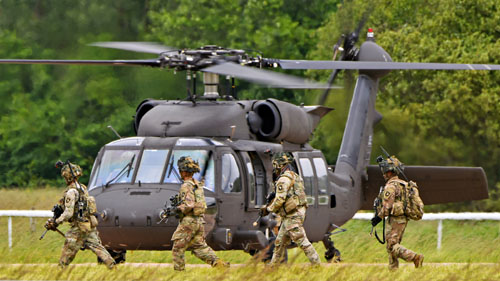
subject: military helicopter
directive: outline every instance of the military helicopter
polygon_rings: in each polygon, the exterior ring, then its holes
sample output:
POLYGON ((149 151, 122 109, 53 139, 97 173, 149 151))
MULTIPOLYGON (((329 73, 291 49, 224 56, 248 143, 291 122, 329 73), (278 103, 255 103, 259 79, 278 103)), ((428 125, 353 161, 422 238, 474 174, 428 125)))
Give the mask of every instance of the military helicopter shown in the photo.
MULTIPOLYGON (((394 69, 500 70, 500 65, 488 65, 425 63, 394 63, 387 52, 376 44, 371 29, 367 35, 367 39, 358 49, 354 45, 359 37, 359 29, 338 42, 335 52, 343 52, 341 60, 323 61, 276 59, 250 55, 243 50, 228 49, 212 45, 194 49, 179 49, 148 42, 103 42, 91 44, 95 46, 156 54, 157 58, 140 60, 30 60, 8 59, 0 60, 0 64, 64 64, 142 66, 173 69, 186 72, 188 82, 192 81, 185 100, 145 100, 137 106, 134 122, 136 136, 118 139, 103 146, 97 154, 88 185, 90 194, 95 197, 101 214, 98 229, 104 245, 113 252, 117 261, 124 261, 126 250, 168 250, 172 248, 171 237, 178 223, 174 217, 164 220, 166 201, 178 192, 181 182, 176 162, 182 156, 190 156, 200 163, 201 171, 194 177, 204 181, 208 208, 205 227, 207 243, 216 250, 238 249, 253 253, 268 247, 272 218, 258 220, 260 207, 266 204, 266 196, 272 189, 273 182, 271 158, 273 152, 287 151, 294 155, 296 169, 304 179, 308 203, 307 216, 304 225, 309 239, 313 242, 323 241, 326 249, 325 258, 330 261, 339 253, 330 238, 332 232, 351 219, 359 209, 370 210, 379 188, 384 182, 378 166, 368 165, 372 149, 373 128, 383 117, 374 109, 379 80, 394 69), (236 100, 235 95, 219 96, 219 74, 276 87, 295 89, 316 88, 329 90, 340 69, 355 69, 359 72, 336 165, 328 165, 322 152, 308 144, 311 135, 323 116, 332 109, 324 106, 299 106, 275 99, 259 100, 236 100), (334 69, 328 85, 262 69, 266 67, 288 69, 334 69), (195 79, 197 71, 203 73, 204 93, 198 96, 195 79)), ((481 167, 406 166, 405 174, 419 184, 421 196, 426 205, 488 198, 487 179, 481 167)))

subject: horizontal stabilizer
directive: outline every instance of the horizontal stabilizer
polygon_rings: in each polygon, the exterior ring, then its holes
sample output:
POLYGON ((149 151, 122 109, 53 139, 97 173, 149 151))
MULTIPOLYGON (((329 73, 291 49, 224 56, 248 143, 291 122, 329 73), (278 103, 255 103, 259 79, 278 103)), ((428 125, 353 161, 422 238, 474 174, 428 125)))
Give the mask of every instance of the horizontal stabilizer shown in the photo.
MULTIPOLYGON (((484 170, 480 167, 457 167, 435 166, 405 166, 404 172, 408 179, 416 182, 419 188, 420 196, 426 205, 443 203, 458 202, 486 199, 488 198, 488 186, 486 176, 484 170)), ((367 167, 368 181, 363 181, 364 199, 362 203, 362 209, 369 210, 373 210, 373 202, 379 191, 380 187, 385 184, 380 168, 376 165, 371 165, 367 167)))

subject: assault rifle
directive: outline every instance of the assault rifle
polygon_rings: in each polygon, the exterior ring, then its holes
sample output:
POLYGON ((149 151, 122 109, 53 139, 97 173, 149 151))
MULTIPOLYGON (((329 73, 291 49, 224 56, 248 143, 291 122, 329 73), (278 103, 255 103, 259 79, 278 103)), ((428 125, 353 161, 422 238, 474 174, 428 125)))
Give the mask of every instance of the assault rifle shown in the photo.
POLYGON ((381 195, 383 197, 384 187, 385 186, 381 186, 379 192, 377 196, 374 200, 373 206, 374 212, 374 218, 373 216, 372 221, 374 220, 378 221, 374 226, 372 222, 372 228, 370 234, 371 235, 372 235, 374 231, 375 235, 380 244, 385 244, 385 217, 381 219, 378 216, 378 212, 379 208, 382 203, 381 195), (376 226, 381 220, 382 220, 383 220, 383 239, 380 239, 375 228, 376 226))
POLYGON ((169 200, 170 202, 170 206, 168 206, 168 201, 166 202, 163 210, 159 213, 160 221, 156 223, 158 224, 162 223, 165 219, 165 223, 167 223, 170 216, 174 215, 178 218, 179 217, 177 208, 182 202, 178 193, 175 195, 171 196, 169 200))
MULTIPOLYGON (((56 219, 60 217, 64 211, 63 210, 61 205, 57 204, 52 207, 53 216, 51 219, 55 224, 56 219)), ((48 223, 44 225, 46 229, 39 239, 41 241, 49 230, 56 231, 64 237, 66 236, 56 227, 50 227, 50 225, 48 223)))
MULTIPOLYGON (((276 196, 276 193, 273 191, 266 196, 266 206, 267 206, 273 201, 276 196)), ((253 226, 256 227, 262 218, 263 216, 263 215, 260 211, 258 219, 253 223, 253 226)))

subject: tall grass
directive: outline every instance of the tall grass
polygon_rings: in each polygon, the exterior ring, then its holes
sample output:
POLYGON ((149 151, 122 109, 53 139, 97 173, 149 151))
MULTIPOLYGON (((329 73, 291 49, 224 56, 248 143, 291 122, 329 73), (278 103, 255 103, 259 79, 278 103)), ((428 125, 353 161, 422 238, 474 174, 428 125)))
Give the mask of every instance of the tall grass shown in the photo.
MULTIPOLYGON (((13 218, 13 247, 9 250, 7 238, 7 218, 0 216, 0 279, 101 279, 120 280, 125 279, 136 280, 153 279, 196 280, 203 279, 236 280, 324 280, 332 279, 351 280, 403 280, 407 279, 430 280, 477 280, 500 280, 500 265, 482 265, 476 263, 497 263, 500 259, 500 223, 491 221, 443 221, 443 244, 440 250, 436 249, 437 234, 437 222, 429 221, 410 222, 404 236, 403 245, 425 255, 425 263, 473 263, 468 265, 455 265, 443 266, 427 265, 421 270, 415 270, 412 265, 402 267, 395 274, 386 270, 387 256, 385 245, 381 245, 369 235, 370 227, 369 222, 352 220, 343 226, 349 231, 332 236, 336 247, 341 251, 344 262, 340 265, 315 268, 304 267, 308 260, 299 249, 289 249, 290 265, 273 270, 260 264, 254 264, 252 258, 242 251, 225 251, 217 252, 218 256, 234 264, 248 264, 243 267, 233 267, 229 271, 200 267, 190 267, 183 273, 175 273, 170 266, 147 267, 121 266, 116 270, 109 272, 102 266, 93 266, 97 258, 88 250, 79 252, 71 267, 61 272, 56 266, 64 239, 55 232, 49 232, 43 240, 39 240, 45 219, 35 219, 34 232, 28 218, 13 218)), ((50 209, 62 193, 62 189, 47 188, 40 190, 32 189, 0 190, 0 209, 50 209)), ((171 251, 128 251, 127 263, 172 263, 171 251)), ((203 263, 190 254, 186 254, 187 264, 198 264, 203 263)), ((324 246, 320 243, 314 243, 323 261, 324 246)), ((62 225, 61 230, 66 231, 68 226, 62 225)))

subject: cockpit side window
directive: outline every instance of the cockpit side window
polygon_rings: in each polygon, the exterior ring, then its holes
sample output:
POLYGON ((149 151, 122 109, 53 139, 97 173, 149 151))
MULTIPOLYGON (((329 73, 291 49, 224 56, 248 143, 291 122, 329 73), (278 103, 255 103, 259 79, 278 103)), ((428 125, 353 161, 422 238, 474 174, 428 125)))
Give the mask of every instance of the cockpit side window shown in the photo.
POLYGON ((105 150, 96 175, 91 185, 90 189, 108 184, 125 183, 131 183, 133 176, 139 152, 139 150, 105 150))
POLYGON ((143 152, 136 179, 136 182, 147 183, 160 183, 162 175, 166 160, 169 150, 151 149, 145 149, 143 152))
POLYGON ((302 173, 302 177, 304 181, 304 185, 305 191, 307 198, 308 205, 314 205, 315 197, 313 186, 314 184, 314 175, 313 168, 311 164, 311 161, 307 158, 300 158, 299 160, 302 173))
POLYGON ((222 154, 222 164, 221 171, 222 177, 221 188, 224 193, 238 193, 242 191, 241 175, 236 160, 232 154, 222 154))
POLYGON ((193 160, 198 162, 200 167, 200 172, 193 175, 196 180, 201 181, 204 176, 204 182, 205 188, 213 192, 214 192, 215 188, 214 164, 213 155, 212 151, 206 150, 185 150, 173 150, 172 155, 168 161, 166 173, 165 174, 164 183, 182 183, 177 163, 180 157, 185 156, 190 156, 193 160))
POLYGON ((329 200, 327 189, 328 191, 328 176, 327 167, 325 162, 322 158, 318 157, 314 157, 313 160, 316 171, 318 183, 318 204, 321 205, 327 205, 328 203, 328 198, 329 200))

